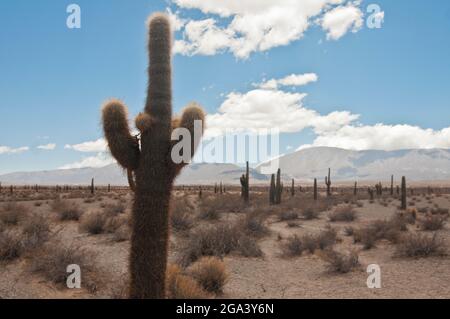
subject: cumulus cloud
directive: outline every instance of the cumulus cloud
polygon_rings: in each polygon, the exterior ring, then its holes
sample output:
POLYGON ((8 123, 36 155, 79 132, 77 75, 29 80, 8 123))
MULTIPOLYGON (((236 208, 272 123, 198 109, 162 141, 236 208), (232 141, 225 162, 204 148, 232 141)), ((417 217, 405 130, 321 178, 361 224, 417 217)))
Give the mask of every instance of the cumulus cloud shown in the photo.
POLYGON ((8 146, 0 146, 0 155, 3 154, 17 154, 25 152, 29 150, 29 147, 26 147, 12 148, 8 146))
POLYGON ((64 148, 66 149, 70 149, 81 152, 104 152, 107 150, 107 146, 106 141, 102 138, 101 138, 94 141, 89 141, 78 144, 71 145, 67 144, 66 144, 64 148))
POLYGON ((98 153, 94 156, 86 157, 78 161, 59 167, 59 169, 73 169, 77 168, 96 167, 103 167, 113 163, 115 163, 115 161, 109 154, 103 152, 99 153, 98 153))
POLYGON ((320 131, 326 131, 339 128, 350 123, 359 117, 346 111, 342 112, 337 111, 324 116, 313 110, 309 109, 304 106, 303 101, 307 94, 302 93, 286 92, 279 90, 273 90, 255 89, 244 93, 233 92, 228 95, 216 113, 207 115, 206 119, 207 127, 205 134, 206 139, 230 133, 243 132, 256 132, 260 130, 274 128, 278 129, 280 133, 292 133, 301 131, 308 127, 313 127, 320 131))
POLYGON ((50 143, 51 144, 41 145, 37 146, 38 149, 42 150, 46 150, 50 151, 55 149, 56 148, 56 144, 50 143))
POLYGON ((360 27, 362 13, 359 7, 360 3, 356 1, 352 2, 345 0, 277 0, 246 0, 234 1, 212 0, 207 1, 199 0, 171 0, 180 9, 196 9, 209 16, 202 19, 192 19, 187 21, 178 17, 179 13, 175 14, 177 21, 184 21, 176 25, 182 34, 182 39, 175 40, 174 52, 185 55, 212 55, 226 51, 233 53, 237 58, 248 58, 251 53, 265 51, 275 47, 287 45, 302 38, 305 32, 313 23, 313 19, 324 19, 323 28, 336 39, 344 35, 351 27, 354 32, 360 27))
POLYGON ((352 32, 356 32, 363 27, 363 14, 361 10, 357 7, 353 5, 349 5, 347 6, 340 6, 329 11, 325 14, 322 20, 321 25, 324 30, 327 31, 327 39, 336 40, 340 39, 343 36, 351 29, 352 32))
POLYGON ((316 131, 317 136, 311 145, 303 145, 299 148, 323 146, 334 147, 355 150, 367 150, 371 149, 384 150, 413 149, 419 148, 423 149, 430 148, 450 148, 450 128, 445 128, 441 130, 426 129, 416 126, 404 124, 395 125, 377 124, 372 126, 366 125, 357 125, 352 123, 351 125, 345 125, 334 130, 320 131, 316 131))
POLYGON ((318 80, 318 76, 314 73, 308 73, 304 74, 292 74, 281 79, 272 79, 265 81, 261 83, 252 84, 256 87, 263 89, 272 89, 276 90, 280 86, 301 86, 306 85, 312 82, 316 82, 318 80))

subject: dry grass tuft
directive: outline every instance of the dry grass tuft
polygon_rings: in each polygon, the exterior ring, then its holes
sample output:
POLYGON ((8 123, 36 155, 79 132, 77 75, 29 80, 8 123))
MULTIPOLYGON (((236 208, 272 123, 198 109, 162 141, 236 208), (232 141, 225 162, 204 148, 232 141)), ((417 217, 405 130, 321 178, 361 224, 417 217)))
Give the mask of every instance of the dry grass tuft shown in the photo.
POLYGON ((189 272, 192 276, 206 291, 214 293, 221 293, 226 282, 228 277, 225 266, 224 262, 216 257, 203 257, 195 263, 190 267, 189 272))
POLYGON ((0 221, 2 221, 5 225, 14 226, 19 224, 19 222, 25 219, 28 213, 28 210, 24 205, 13 202, 9 202, 3 206, 0 211, 0 221))
POLYGON ((443 228, 446 222, 447 217, 446 216, 436 215, 429 215, 424 218, 420 220, 419 219, 420 228, 425 231, 434 231, 439 230, 443 228))
POLYGON ((179 266, 173 265, 169 265, 167 270, 166 277, 166 281, 167 297, 170 299, 206 299, 210 297, 206 291, 202 289, 198 283, 192 278, 182 273, 182 271, 179 266))

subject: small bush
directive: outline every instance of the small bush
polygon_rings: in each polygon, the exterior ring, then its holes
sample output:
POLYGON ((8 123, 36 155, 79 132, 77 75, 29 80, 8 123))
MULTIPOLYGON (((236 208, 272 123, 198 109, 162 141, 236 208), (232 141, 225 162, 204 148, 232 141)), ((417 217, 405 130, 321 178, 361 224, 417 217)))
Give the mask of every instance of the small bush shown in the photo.
POLYGON ((14 202, 8 202, 7 204, 2 207, 2 211, 0 213, 0 220, 6 225, 16 225, 27 216, 28 210, 24 205, 18 204, 14 202))
POLYGON ((420 220, 420 228, 425 231, 434 231, 442 229, 444 227, 446 220, 446 218, 442 216, 438 215, 430 215, 420 220))
POLYGON ((320 214, 320 213, 312 208, 307 208, 303 210, 302 211, 302 216, 305 220, 309 220, 318 219, 320 214))
POLYGON ((259 257, 263 256, 263 253, 256 241, 255 239, 250 237, 246 235, 243 235, 239 237, 236 249, 239 254, 245 257, 259 257))
POLYGON ((78 221, 80 218, 82 214, 81 210, 74 204, 70 204, 67 202, 63 201, 55 200, 57 202, 53 204, 54 209, 57 214, 60 221, 78 221))
POLYGON ((338 273, 347 273, 359 266, 359 255, 355 252, 351 252, 348 256, 333 250, 328 250, 323 254, 323 258, 327 263, 327 268, 329 272, 338 273))
POLYGON ((203 257, 191 266, 189 271, 193 278, 207 291, 215 293, 221 293, 228 277, 225 266, 224 262, 216 257, 203 257))
POLYGON ((444 242, 436 234, 429 236, 424 234, 416 233, 412 233, 414 234, 409 234, 403 237, 400 243, 398 244, 396 254, 402 257, 420 257, 437 256, 441 256, 446 255, 446 251, 444 242))
POLYGON ((192 278, 182 273, 180 267, 173 265, 169 265, 167 270, 166 279, 166 283, 167 297, 170 299, 205 299, 209 298, 208 293, 202 289, 198 283, 192 278))
POLYGON ((279 221, 290 221, 298 219, 298 213, 294 211, 284 211, 279 214, 279 221))
POLYGON ((355 220, 356 218, 356 213, 351 206, 342 206, 344 207, 339 207, 334 210, 333 212, 328 215, 329 220, 332 222, 336 222, 341 221, 350 222, 355 220))
POLYGON ((352 226, 348 226, 344 228, 344 232, 345 236, 353 236, 355 231, 353 227, 352 226))
POLYGON ((198 228, 189 238, 185 245, 180 261, 182 265, 188 265, 203 256, 216 256, 220 257, 228 254, 232 251, 235 250, 238 245, 238 241, 241 235, 241 231, 236 226, 223 223, 212 226, 198 228))
POLYGON ((121 214, 125 213, 126 209, 126 207, 123 203, 119 202, 117 202, 117 203, 105 205, 103 210, 104 214, 108 216, 109 217, 114 217, 121 214))
POLYGON ((105 216, 102 212, 92 212, 82 217, 79 227, 80 231, 84 232, 88 232, 90 234, 95 235, 100 234, 105 232, 105 224, 107 220, 105 216))
POLYGON ((243 219, 241 224, 246 233, 252 236, 257 237, 261 237, 266 235, 270 232, 269 231, 268 227, 264 224, 264 219, 262 215, 254 213, 249 213, 243 219))
POLYGON ((304 250, 304 246, 302 240, 296 235, 289 237, 285 243, 283 244, 282 249, 283 255, 287 257, 292 257, 301 256, 304 250))
POLYGON ((193 220, 191 216, 192 215, 187 212, 183 210, 177 209, 178 210, 173 210, 171 214, 171 224, 172 228, 176 231, 183 231, 191 229, 193 226, 193 220))
POLYGON ((11 231, 5 231, 0 233, 0 261, 10 261, 20 257, 24 250, 23 240, 21 234, 11 231))
POLYGON ((27 218, 22 227, 22 232, 25 238, 25 243, 24 245, 28 248, 36 248, 41 246, 48 241, 50 234, 50 226, 48 221, 45 217, 41 215, 34 214, 27 218))
POLYGON ((33 258, 31 263, 29 266, 32 272, 40 274, 46 279, 56 284, 65 285, 68 275, 67 270, 67 266, 75 264, 81 267, 82 287, 87 289, 91 293, 97 291, 100 282, 99 273, 94 265, 94 259, 92 254, 80 248, 71 247, 67 247, 59 243, 53 243, 45 246, 43 250, 39 252, 39 258, 33 258))
POLYGON ((317 235, 317 237, 318 247, 323 250, 329 247, 334 245, 337 241, 337 233, 335 229, 330 227, 328 227, 328 228, 317 235))
POLYGON ((121 227, 117 228, 113 234, 113 240, 116 242, 121 242, 125 241, 130 240, 131 236, 131 232, 130 228, 126 225, 122 225, 121 227))

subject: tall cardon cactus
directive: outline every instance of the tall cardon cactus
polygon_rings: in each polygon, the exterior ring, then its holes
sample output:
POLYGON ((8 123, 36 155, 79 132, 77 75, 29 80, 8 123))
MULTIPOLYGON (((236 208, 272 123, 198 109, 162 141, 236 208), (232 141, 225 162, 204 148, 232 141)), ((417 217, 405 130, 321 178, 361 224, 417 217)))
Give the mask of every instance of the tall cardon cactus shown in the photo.
POLYGON ((131 187, 134 191, 134 199, 132 213, 132 233, 129 266, 130 275, 129 298, 166 298, 165 285, 168 249, 170 201, 174 180, 186 163, 175 163, 171 158, 172 149, 179 140, 173 141, 171 137, 174 128, 185 128, 191 133, 190 150, 188 156, 192 157, 199 142, 199 138, 194 138, 194 121, 204 121, 204 112, 195 104, 188 106, 180 118, 172 119, 171 56, 171 27, 167 15, 157 13, 151 16, 149 22, 149 42, 148 47, 150 62, 148 70, 149 80, 145 110, 136 117, 135 124, 141 136, 133 136, 128 127, 127 107, 120 100, 111 100, 104 105, 102 112, 104 133, 111 153, 117 161, 127 172, 131 187))

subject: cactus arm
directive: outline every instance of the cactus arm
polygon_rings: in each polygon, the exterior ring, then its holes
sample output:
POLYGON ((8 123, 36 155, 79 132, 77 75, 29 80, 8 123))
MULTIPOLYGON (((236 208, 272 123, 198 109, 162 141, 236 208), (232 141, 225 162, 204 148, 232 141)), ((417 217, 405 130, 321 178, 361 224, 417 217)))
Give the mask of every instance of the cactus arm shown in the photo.
MULTIPOLYGON (((188 107, 186 107, 180 119, 176 118, 172 120, 172 126, 174 129, 179 128, 183 128, 187 129, 190 133, 191 139, 191 151, 190 158, 192 159, 199 144, 204 130, 205 115, 203 111, 199 105, 195 103, 191 103, 188 107), (199 121, 201 125, 201 130, 198 132, 196 132, 195 127, 195 121, 199 121)), ((179 164, 174 164, 174 173, 176 177, 179 174, 182 168, 188 164, 188 163, 183 162, 179 164)), ((172 141, 174 145, 177 141, 172 141)))
POLYGON ((140 155, 139 144, 136 138, 131 135, 128 124, 127 115, 127 108, 120 100, 110 100, 103 106, 102 111, 103 128, 105 137, 112 155, 123 168, 135 170, 139 164, 139 157, 140 155))

